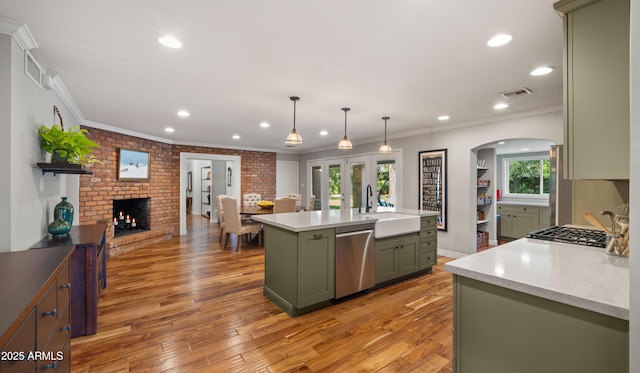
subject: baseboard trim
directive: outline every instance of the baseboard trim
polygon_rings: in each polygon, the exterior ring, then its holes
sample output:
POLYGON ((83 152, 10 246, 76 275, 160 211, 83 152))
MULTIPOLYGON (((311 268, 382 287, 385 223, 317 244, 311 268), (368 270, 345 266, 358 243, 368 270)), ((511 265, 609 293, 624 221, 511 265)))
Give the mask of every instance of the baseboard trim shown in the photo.
POLYGON ((438 255, 456 259, 462 258, 466 256, 467 256, 467 254, 463 254, 461 253, 438 249, 437 251, 438 255))

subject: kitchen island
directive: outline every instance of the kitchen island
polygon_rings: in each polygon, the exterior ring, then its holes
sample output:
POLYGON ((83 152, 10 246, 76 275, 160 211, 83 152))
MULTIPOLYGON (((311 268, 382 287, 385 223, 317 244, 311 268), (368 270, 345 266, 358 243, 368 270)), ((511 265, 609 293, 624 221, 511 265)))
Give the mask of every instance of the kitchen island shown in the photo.
MULTIPOLYGON (((377 220, 391 220, 388 213, 354 213, 349 210, 331 210, 288 213, 256 216, 252 218, 263 224, 265 255, 265 284, 263 290, 263 294, 291 316, 297 316, 329 305, 336 299, 336 232, 347 230, 373 230, 377 220)), ((394 213, 416 216, 418 220, 415 230, 387 236, 376 238, 374 259, 375 273, 375 282, 372 287, 382 286, 411 276, 430 272, 432 266, 436 264, 436 251, 437 245, 436 220, 437 213, 417 210, 399 210, 394 213)))
POLYGON ((609 256, 600 248, 524 238, 445 264, 445 269, 454 274, 454 372, 494 373, 507 372, 629 372, 629 264, 627 258, 609 256))

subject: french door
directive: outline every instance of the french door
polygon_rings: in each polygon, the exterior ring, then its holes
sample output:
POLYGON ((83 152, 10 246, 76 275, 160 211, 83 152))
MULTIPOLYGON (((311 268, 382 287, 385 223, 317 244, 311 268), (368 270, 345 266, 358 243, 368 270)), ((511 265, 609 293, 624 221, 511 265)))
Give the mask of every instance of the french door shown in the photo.
POLYGON ((322 210, 339 209, 352 209, 356 211, 367 212, 367 202, 370 211, 393 210, 401 203, 400 192, 400 168, 401 152, 397 152, 390 154, 376 154, 308 161, 309 171, 309 193, 316 196, 316 206, 322 210))

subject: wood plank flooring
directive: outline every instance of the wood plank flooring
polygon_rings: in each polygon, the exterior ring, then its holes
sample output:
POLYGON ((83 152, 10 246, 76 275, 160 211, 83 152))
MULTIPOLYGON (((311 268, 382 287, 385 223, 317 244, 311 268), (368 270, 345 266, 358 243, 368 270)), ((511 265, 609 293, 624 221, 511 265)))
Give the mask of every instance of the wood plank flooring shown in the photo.
POLYGON ((452 368, 452 275, 443 269, 443 263, 451 259, 440 257, 432 273, 395 284, 296 318, 291 318, 262 295, 264 258, 262 247, 245 244, 236 249, 236 239, 230 242, 230 248, 223 249, 219 243, 218 226, 198 216, 191 216, 188 225, 190 234, 109 259, 107 265, 108 285, 99 304, 98 334, 75 338, 71 342, 72 372, 404 372, 426 372, 449 373, 452 368))

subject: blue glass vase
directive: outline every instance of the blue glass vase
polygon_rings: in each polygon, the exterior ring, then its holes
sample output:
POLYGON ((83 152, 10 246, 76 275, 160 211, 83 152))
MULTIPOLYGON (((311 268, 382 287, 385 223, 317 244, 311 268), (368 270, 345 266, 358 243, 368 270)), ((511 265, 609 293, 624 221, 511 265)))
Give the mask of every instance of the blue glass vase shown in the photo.
POLYGON ((69 223, 69 226, 71 226, 73 222, 74 212, 74 208, 72 204, 67 201, 67 197, 61 197, 62 201, 57 204, 54 208, 54 220, 61 218, 69 223))
POLYGON ((62 218, 58 218, 48 225, 48 231, 54 239, 66 238, 71 229, 71 224, 67 221, 62 218))

